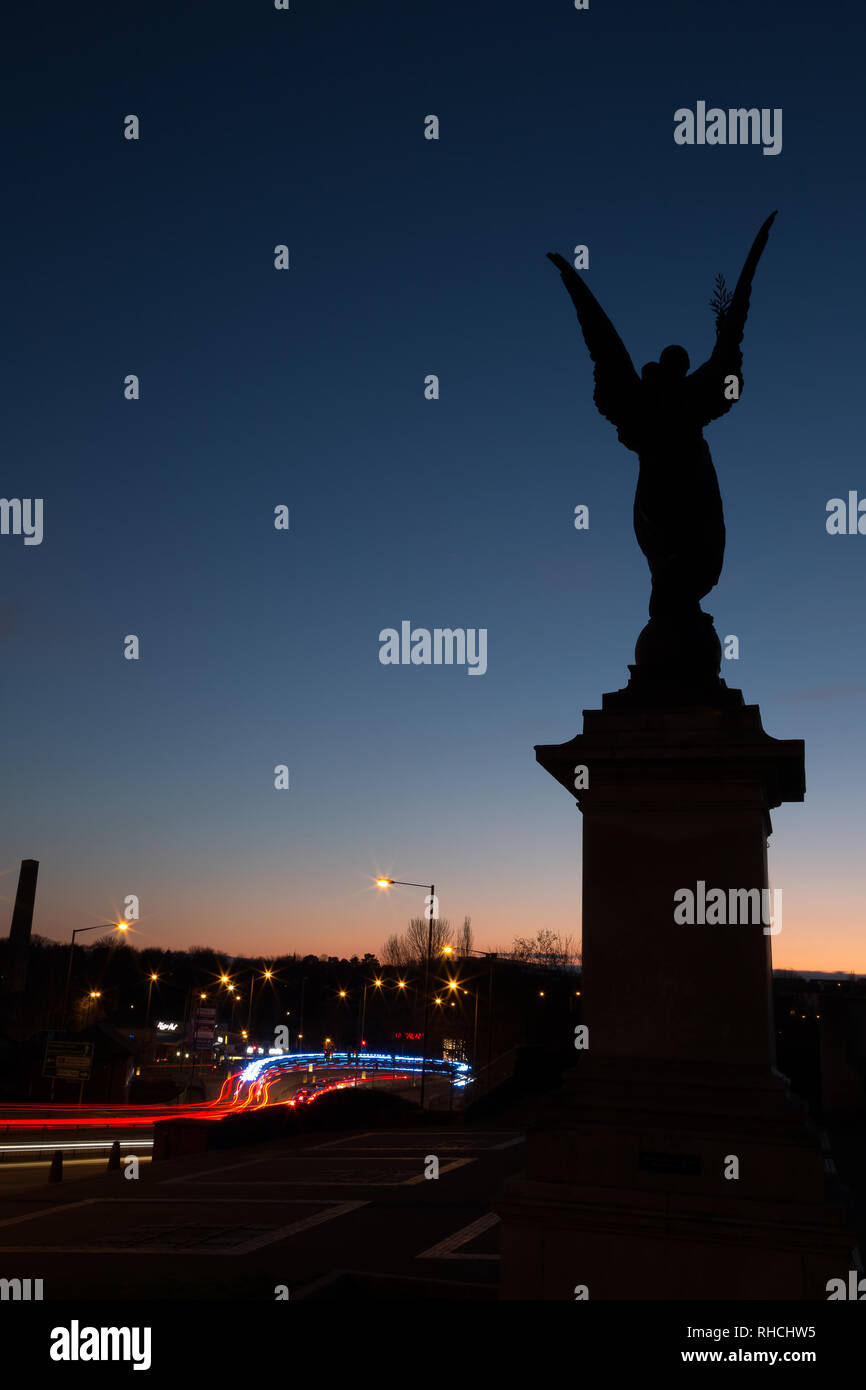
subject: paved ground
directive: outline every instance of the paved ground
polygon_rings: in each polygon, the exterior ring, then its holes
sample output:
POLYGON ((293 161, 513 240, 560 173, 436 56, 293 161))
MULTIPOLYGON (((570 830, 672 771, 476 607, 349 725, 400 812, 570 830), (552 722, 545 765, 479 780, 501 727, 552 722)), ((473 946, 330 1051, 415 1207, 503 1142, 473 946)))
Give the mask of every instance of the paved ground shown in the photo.
POLYGON ((495 1297, 498 1274, 498 1224, 489 1207, 506 1174, 522 1166, 522 1135, 514 1131, 447 1126, 417 1130, 307 1135, 251 1147, 142 1166, 138 1180, 126 1180, 122 1171, 65 1184, 0 1192, 0 1277, 43 1278, 45 1300, 69 1298, 274 1299, 276 1285, 286 1286, 290 1298, 327 1298, 345 1286, 388 1289, 388 1296, 495 1297), (425 1178, 429 1155, 439 1159, 439 1178, 425 1178))
MULTIPOLYGON (((0 1163, 0 1197, 27 1189, 40 1188, 47 1183, 51 1164, 48 1160, 0 1163)), ((99 1157, 75 1158, 64 1157, 63 1168, 63 1183, 102 1175, 107 1169, 107 1154, 99 1157)), ((140 1163, 150 1163, 149 1153, 141 1156, 140 1163)))

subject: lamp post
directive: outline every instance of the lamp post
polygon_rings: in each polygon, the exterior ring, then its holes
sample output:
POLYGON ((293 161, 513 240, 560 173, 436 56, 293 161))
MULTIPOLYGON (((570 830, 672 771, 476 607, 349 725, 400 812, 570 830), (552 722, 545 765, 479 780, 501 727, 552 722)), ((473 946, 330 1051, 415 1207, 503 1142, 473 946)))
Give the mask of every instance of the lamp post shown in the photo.
POLYGON ((361 1045, 364 1041, 366 1022, 366 998, 368 989, 372 983, 373 988, 380 990, 384 987, 384 982, 380 977, 371 982, 367 982, 363 985, 362 996, 359 1004, 357 1042, 357 1049, 359 1054, 361 1045))
MULTIPOLYGON (((426 1064, 426 1054, 428 1038, 429 1006, 429 977, 432 948, 433 923, 435 910, 435 885, 430 884, 429 889, 430 900, 429 909, 427 947, 425 961, 424 986, 424 1006, 422 1040, 422 1058, 420 1108, 424 1108, 426 1064)), ((376 885, 383 887, 395 885, 404 886, 427 887, 427 885, 413 882, 379 878, 376 885)))
MULTIPOLYGON (((447 983, 447 989, 452 993, 461 993, 466 994, 470 992, 462 987, 457 979, 450 979, 447 983)), ((454 1075, 452 1066, 449 1075, 449 1110, 453 1110, 454 1075)), ((453 998, 450 1002, 452 1007, 456 1007, 453 998)), ((476 1020, 477 1018, 477 994, 476 996, 476 1020)), ((436 1004, 442 1003, 438 998, 436 1004)))
POLYGON ((478 1013, 479 995, 477 990, 474 990, 475 998, 472 1057, 472 1065, 474 1069, 476 1065, 477 1047, 478 1013))
POLYGON ((237 998, 236 989, 229 975, 222 972, 218 978, 219 984, 223 986, 230 1001, 229 1005, 228 1020, 226 1026, 226 1045, 228 1048, 230 1036, 234 1026, 237 998))
MULTIPOLYGON (((490 1089, 490 1069, 492 1060, 493 1040, 493 1008, 494 986, 494 964, 499 953, 474 949, 469 951, 468 955, 482 956, 489 961, 487 1003, 488 1018, 487 1025, 488 1030, 487 1039, 487 1061, 486 1065, 487 1079, 487 1089, 490 1089)), ((475 1028, 473 1048, 473 1068, 476 1062, 475 1049, 477 1042, 477 1014, 478 996, 476 992, 476 1005, 475 1028)))
POLYGON ((359 1010, 359 1021, 357 1033, 356 1050, 358 1056, 360 1056, 360 1051, 364 1036, 364 1030, 366 1014, 366 997, 368 986, 367 982, 363 986, 361 1003, 359 1010))
POLYGON ((299 1019, 299 1028, 298 1037, 302 1039, 304 1030, 304 1017, 305 987, 308 976, 302 976, 301 981, 299 1019))
POLYGON ((70 994, 75 942, 76 935, 95 930, 115 929, 122 932, 129 931, 129 924, 122 920, 118 922, 97 924, 93 926, 74 929, 71 936, 69 958, 63 1004, 62 1023, 62 1032, 66 1032, 68 1021, 69 998, 70 994))
POLYGON ((149 977, 145 1019, 145 1030, 149 1025, 151 1003, 152 987, 154 982, 158 981, 159 978, 157 974, 152 972, 149 977))
MULTIPOLYGON (((366 997, 369 983, 365 982, 363 986, 361 1000, 359 1006, 357 1037, 356 1048, 357 1054, 360 1055, 361 1046, 364 1040, 364 1033, 366 1017, 366 997)), ((382 985, 380 981, 373 982, 378 986, 382 985)))
POLYGON ((492 1062, 493 1034, 493 1016, 494 970, 494 964, 496 957, 495 953, 489 953, 490 964, 489 971, 488 1007, 489 1014, 488 1021, 488 1043, 487 1066, 487 1090, 490 1090, 490 1070, 492 1062))
MULTIPOLYGON (((247 1032, 249 1033, 251 1028, 252 1012, 255 977, 255 971, 252 971, 250 979, 250 993, 247 1024, 247 1032)), ((273 973, 270 969, 265 969, 261 978, 268 981, 272 979, 273 973)))

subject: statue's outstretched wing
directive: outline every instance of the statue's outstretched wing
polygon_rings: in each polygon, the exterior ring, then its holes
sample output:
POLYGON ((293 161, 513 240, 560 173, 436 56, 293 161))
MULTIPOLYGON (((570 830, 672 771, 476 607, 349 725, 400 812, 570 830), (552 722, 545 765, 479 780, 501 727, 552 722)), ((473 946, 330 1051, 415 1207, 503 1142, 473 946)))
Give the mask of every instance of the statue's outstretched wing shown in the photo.
POLYGON ((742 392, 743 387, 741 346, 749 307, 752 282, 759 260, 768 242, 769 230, 777 214, 775 210, 761 227, 748 254, 730 303, 717 328, 717 340, 710 358, 687 378, 690 402, 700 419, 702 426, 728 412, 737 397, 731 395, 730 383, 726 394, 726 379, 734 375, 738 381, 738 393, 742 392))
POLYGON ((576 309, 584 339, 594 364, 594 402, 601 413, 619 429, 627 427, 639 394, 641 382, 626 348, 609 319, 585 283, 570 264, 560 255, 548 252, 548 257, 557 267, 576 309))

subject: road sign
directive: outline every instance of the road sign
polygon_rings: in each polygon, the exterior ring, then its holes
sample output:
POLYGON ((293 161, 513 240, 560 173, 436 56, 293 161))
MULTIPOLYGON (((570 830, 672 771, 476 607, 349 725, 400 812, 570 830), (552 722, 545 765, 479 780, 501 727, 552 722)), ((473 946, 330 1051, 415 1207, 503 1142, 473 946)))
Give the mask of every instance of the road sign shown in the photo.
POLYGON ((85 1042, 54 1041, 47 1042, 42 1073, 43 1077, 84 1081, 88 1080, 91 1073, 93 1054, 93 1044, 85 1042))
POLYGON ((216 1009, 211 1007, 199 1007, 193 1014, 191 1033, 194 1049, 207 1049, 213 1047, 216 1024, 216 1009))

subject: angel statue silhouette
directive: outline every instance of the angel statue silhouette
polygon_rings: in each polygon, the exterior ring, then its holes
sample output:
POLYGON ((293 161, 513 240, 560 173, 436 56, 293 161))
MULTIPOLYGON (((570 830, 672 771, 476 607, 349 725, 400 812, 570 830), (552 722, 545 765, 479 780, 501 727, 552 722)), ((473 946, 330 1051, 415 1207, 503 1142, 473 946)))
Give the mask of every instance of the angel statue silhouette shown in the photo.
POLYGON ((638 456, 640 465, 633 512, 635 534, 651 571, 650 622, 638 640, 637 664, 694 664, 695 658, 710 659, 718 673, 721 653, 711 616, 701 610, 700 601, 718 582, 723 564, 725 529, 718 479, 702 429, 728 412, 743 389, 741 350, 753 278, 775 217, 774 211, 755 237, 732 296, 719 276, 712 304, 716 311, 716 342, 708 360, 689 375, 690 359, 682 345, 668 346, 638 374, 616 329, 582 279, 562 256, 549 252, 574 303, 583 336, 594 365, 594 401, 599 411, 616 427, 618 440, 638 456))

